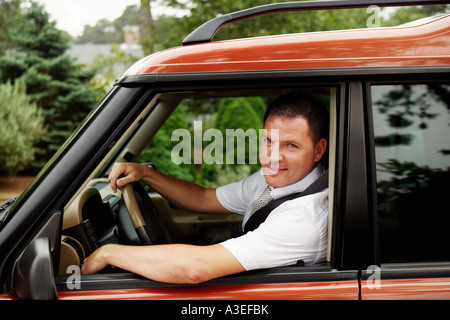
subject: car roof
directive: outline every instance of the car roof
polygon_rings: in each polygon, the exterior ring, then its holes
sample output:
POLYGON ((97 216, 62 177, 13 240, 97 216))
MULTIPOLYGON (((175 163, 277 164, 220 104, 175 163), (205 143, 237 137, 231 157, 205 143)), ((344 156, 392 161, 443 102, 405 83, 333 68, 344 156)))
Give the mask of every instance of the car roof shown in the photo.
POLYGON ((342 68, 408 66, 427 66, 450 65, 450 14, 445 14, 416 23, 393 27, 358 29, 302 33, 230 40, 187 45, 159 52, 142 59, 125 72, 124 76, 148 74, 215 72, 269 70, 317 69, 330 68, 342 68))

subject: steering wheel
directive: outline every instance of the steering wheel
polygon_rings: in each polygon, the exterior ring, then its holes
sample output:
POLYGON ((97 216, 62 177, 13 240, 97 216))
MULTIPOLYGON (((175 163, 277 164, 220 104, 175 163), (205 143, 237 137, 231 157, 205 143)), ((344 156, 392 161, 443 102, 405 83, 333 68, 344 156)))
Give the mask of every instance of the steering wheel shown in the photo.
POLYGON ((169 243, 167 235, 161 218, 148 194, 139 182, 134 182, 129 184, 128 184, 121 188, 122 198, 125 204, 129 217, 142 245, 166 244, 169 243), (142 212, 148 213, 142 216, 142 212))

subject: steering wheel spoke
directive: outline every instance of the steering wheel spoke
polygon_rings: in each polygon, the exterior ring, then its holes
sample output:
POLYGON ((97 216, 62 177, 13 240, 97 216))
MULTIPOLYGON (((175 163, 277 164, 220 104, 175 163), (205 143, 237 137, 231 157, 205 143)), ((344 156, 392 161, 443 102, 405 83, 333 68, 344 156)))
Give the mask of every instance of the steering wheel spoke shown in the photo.
POLYGON ((151 245, 155 244, 168 243, 168 239, 160 216, 144 188, 137 181, 124 186, 120 190, 122 194, 122 198, 124 202, 133 226, 142 245, 151 245), (145 216, 141 213, 145 209, 145 216))

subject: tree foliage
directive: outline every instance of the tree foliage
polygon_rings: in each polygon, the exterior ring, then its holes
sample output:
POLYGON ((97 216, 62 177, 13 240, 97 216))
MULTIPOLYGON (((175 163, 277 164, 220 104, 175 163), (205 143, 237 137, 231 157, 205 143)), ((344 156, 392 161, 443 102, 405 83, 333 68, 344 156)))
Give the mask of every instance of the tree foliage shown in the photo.
POLYGON ((195 181, 195 176, 194 169, 192 162, 178 165, 172 161, 172 150, 178 142, 176 141, 171 141, 172 134, 176 129, 183 128, 188 128, 188 125, 184 108, 181 103, 174 111, 168 119, 155 135, 152 140, 148 148, 147 148, 142 152, 140 160, 142 162, 152 163, 160 172, 170 175, 174 177, 189 181, 195 181))
POLYGON ((140 30, 140 34, 141 38, 140 41, 144 49, 146 55, 153 53, 154 41, 154 23, 151 10, 151 0, 140 0, 141 5, 139 10, 140 20, 139 18, 140 30))
POLYGON ((237 97, 235 98, 222 98, 218 104, 217 110, 214 121, 214 127, 221 131, 223 140, 222 144, 224 149, 223 163, 203 164, 201 170, 201 177, 199 181, 202 185, 210 187, 216 187, 228 183, 239 180, 255 172, 260 168, 259 163, 259 130, 263 128, 263 118, 266 108, 266 103, 262 97, 237 97))
POLYGON ((388 26, 395 26, 407 23, 413 21, 432 16, 438 14, 450 11, 450 5, 434 5, 432 6, 420 6, 404 8, 401 8, 392 12, 383 22, 383 25, 388 26))
POLYGON ((0 29, 0 55, 4 54, 7 49, 9 49, 13 46, 12 41, 9 34, 9 28, 13 27, 16 23, 17 19, 20 14, 20 8, 21 0, 0 0, 0 26, 2 26, 0 29))
POLYGON ((14 175, 18 172, 24 169, 34 160, 35 154, 35 145, 41 135, 45 134, 44 119, 40 110, 35 103, 32 103, 26 94, 23 82, 18 81, 13 85, 9 82, 0 85, 0 121, 2 124, 0 127, 0 174, 14 175))
POLYGON ((85 70, 65 53, 69 46, 69 38, 62 32, 55 27, 55 22, 50 20, 49 15, 44 8, 36 3, 32 2, 30 6, 26 9, 14 28, 10 29, 11 38, 14 44, 14 50, 7 56, 0 58, 0 83, 21 81, 25 84, 28 97, 41 108, 48 130, 48 134, 42 136, 38 147, 36 160, 32 165, 39 170, 59 148, 89 112, 95 102, 99 97, 97 93, 85 85, 95 74, 95 70, 85 70))

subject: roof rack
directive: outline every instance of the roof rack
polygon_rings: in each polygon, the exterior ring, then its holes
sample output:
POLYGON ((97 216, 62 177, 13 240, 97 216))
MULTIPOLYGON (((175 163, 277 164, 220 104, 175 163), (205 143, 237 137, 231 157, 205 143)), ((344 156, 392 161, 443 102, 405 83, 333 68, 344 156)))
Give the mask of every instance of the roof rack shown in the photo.
POLYGON ((330 1, 304 1, 277 3, 269 4, 243 10, 220 16, 208 21, 196 29, 183 40, 183 45, 187 45, 211 42, 215 34, 224 26, 231 23, 252 18, 258 16, 271 14, 279 12, 298 11, 314 11, 323 10, 346 9, 362 8, 374 5, 381 7, 408 6, 427 5, 433 5, 450 3, 450 1, 434 0, 334 0, 330 1))

